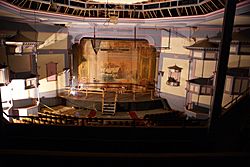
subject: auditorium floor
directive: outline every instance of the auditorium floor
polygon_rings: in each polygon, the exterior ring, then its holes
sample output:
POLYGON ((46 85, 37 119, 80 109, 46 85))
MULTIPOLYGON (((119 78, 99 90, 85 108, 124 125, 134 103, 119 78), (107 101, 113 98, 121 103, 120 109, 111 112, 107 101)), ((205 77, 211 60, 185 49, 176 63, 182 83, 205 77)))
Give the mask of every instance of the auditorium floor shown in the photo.
POLYGON ((108 115, 104 114, 103 115, 101 111, 97 111, 82 109, 77 109, 72 107, 59 105, 60 106, 51 107, 51 109, 47 108, 42 108, 41 110, 42 112, 47 111, 51 112, 52 111, 55 113, 59 113, 65 115, 69 115, 79 117, 91 117, 102 118, 121 119, 132 119, 130 115, 130 112, 134 112, 137 116, 138 118, 142 118, 145 116, 143 115, 150 114, 163 113, 170 112, 170 111, 162 109, 156 109, 139 111, 121 112, 117 112, 113 115, 108 115))

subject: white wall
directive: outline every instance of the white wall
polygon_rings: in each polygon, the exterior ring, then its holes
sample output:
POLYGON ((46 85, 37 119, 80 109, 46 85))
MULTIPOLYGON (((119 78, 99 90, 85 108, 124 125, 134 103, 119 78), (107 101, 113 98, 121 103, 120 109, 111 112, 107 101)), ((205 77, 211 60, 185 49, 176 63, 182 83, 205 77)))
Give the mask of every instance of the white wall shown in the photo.
POLYGON ((35 88, 25 89, 25 79, 13 79, 10 84, 12 91, 11 90, 11 95, 14 101, 15 100, 25 99, 32 98, 38 98, 38 88, 35 88))

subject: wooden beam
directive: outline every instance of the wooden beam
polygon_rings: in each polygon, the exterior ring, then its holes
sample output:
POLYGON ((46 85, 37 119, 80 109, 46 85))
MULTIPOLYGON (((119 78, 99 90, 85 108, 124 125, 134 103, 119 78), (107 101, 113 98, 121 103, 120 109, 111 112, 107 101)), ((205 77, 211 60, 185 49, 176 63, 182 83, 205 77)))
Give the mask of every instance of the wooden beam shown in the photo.
POLYGON ((176 8, 177 13, 180 17, 181 15, 181 14, 179 10, 179 8, 176 8))
POLYGON ((143 10, 142 15, 143 13, 143 17, 145 20, 145 15, 143 10))
POLYGON ((4 120, 3 113, 4 112, 3 109, 2 105, 1 92, 1 88, 0 91, 0 126, 1 136, 3 133, 4 120))
POLYGON ((162 16, 163 18, 164 16, 164 15, 161 9, 159 10, 162 16))
POLYGON ((68 9, 68 8, 67 6, 64 12, 64 14, 67 13, 68 9))
POLYGON ((47 13, 50 9, 51 7, 51 4, 50 4, 47 9, 47 13))
POLYGON ((203 13, 204 15, 205 13, 202 8, 200 4, 199 7, 203 13))
POLYGON ((73 16, 76 10, 74 8, 72 14, 73 16))
POLYGON ((204 12, 208 13, 207 9, 202 5, 200 6, 206 11, 204 12))
POLYGON ((151 17, 152 19, 153 17, 153 16, 151 12, 152 11, 148 11, 151 17))
POLYGON ((195 5, 194 7, 196 15, 198 15, 198 12, 195 5))
POLYGON ((38 10, 42 9, 41 8, 42 3, 40 3, 38 10))
POLYGON ((61 6, 58 6, 56 12, 56 13, 60 11, 61 6))
POLYGON ((209 133, 212 135, 216 135, 219 130, 217 130, 217 129, 220 124, 220 119, 222 111, 222 103, 224 91, 225 82, 228 65, 228 63, 230 52, 230 48, 232 37, 236 7, 236 0, 227 0, 226 3, 223 22, 222 33, 221 43, 219 47, 219 56, 215 81, 215 87, 212 100, 212 104, 210 113, 209 126, 209 133))
POLYGON ((206 3, 205 5, 208 7, 211 12, 215 11, 209 6, 210 5, 206 3))
POLYGON ((157 18, 157 14, 156 16, 155 10, 153 11, 152 11, 155 17, 156 18, 157 18))
POLYGON ((16 6, 20 6, 25 0, 23 0, 16 6))
POLYGON ((189 14, 186 7, 184 7, 187 14, 188 17, 189 15, 189 14))
POLYGON ((218 1, 224 8, 225 4, 220 1, 222 0, 218 0, 218 1))
POLYGON ((31 7, 32 1, 29 1, 29 7, 27 8, 31 9, 31 7))
POLYGON ((86 15, 86 10, 85 8, 83 16, 85 17, 86 15))
POLYGON ((190 10, 192 15, 194 15, 192 8, 192 6, 190 6, 190 10))
POLYGON ((219 7, 217 7, 215 3, 213 1, 209 1, 213 4, 213 7, 214 5, 216 9, 219 9, 219 7))
POLYGON ((81 10, 78 15, 79 16, 80 16, 83 10, 81 10))
POLYGON ((167 9, 168 12, 171 17, 172 17, 172 15, 169 9, 167 9))

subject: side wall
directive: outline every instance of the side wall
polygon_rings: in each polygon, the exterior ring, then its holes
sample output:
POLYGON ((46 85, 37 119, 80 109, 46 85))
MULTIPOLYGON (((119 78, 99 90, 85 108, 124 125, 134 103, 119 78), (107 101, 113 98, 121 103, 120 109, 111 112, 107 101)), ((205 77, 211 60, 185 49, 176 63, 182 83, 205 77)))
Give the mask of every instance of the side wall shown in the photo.
POLYGON ((59 92, 64 88, 68 82, 66 76, 65 70, 64 70, 66 66, 65 59, 67 55, 68 47, 68 34, 66 30, 62 30, 64 31, 47 32, 43 31, 38 33, 38 38, 40 41, 44 41, 44 43, 43 44, 39 46, 38 52, 37 65, 39 77, 39 87, 40 97, 43 98, 50 98, 57 97, 59 92), (50 63, 55 63, 56 65, 56 70, 57 72, 55 80, 52 81, 48 80, 47 68, 47 64, 49 64, 50 63))

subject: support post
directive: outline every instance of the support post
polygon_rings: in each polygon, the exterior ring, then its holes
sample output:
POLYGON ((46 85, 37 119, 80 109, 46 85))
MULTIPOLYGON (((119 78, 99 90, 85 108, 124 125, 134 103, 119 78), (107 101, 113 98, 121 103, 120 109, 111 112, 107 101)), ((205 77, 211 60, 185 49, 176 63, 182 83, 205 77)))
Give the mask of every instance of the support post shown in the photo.
POLYGON ((224 89, 226 75, 230 51, 230 46, 232 38, 232 34, 234 22, 235 13, 236 9, 236 0, 227 0, 226 2, 224 16, 221 41, 219 49, 219 59, 218 63, 216 76, 215 85, 212 101, 212 104, 210 113, 209 128, 208 126, 209 133, 214 133, 219 122, 219 119, 221 115, 222 109, 222 104, 224 89))
MULTIPOLYGON (((3 132, 3 122, 4 124, 3 120, 4 122, 3 113, 2 103, 1 94, 1 88, 0 91, 0 132, 3 132)), ((0 136, 2 135, 1 133, 0 136)))

